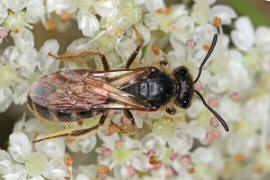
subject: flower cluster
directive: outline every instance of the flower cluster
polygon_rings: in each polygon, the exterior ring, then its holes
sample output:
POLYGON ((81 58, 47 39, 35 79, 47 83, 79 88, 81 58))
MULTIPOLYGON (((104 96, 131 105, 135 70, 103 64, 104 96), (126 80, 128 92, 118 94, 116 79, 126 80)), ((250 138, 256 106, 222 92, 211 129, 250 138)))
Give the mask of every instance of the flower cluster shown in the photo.
MULTIPOLYGON (((134 26, 143 37, 144 44, 132 66, 133 68, 148 65, 153 65, 163 59, 168 61, 167 70, 171 71, 181 65, 188 67, 192 75, 196 76, 200 65, 208 50, 215 33, 219 35, 216 47, 203 71, 201 78, 195 85, 196 90, 203 94, 209 105, 222 115, 230 127, 230 132, 225 132, 216 119, 195 96, 191 107, 187 110, 179 109, 173 117, 163 112, 133 112, 136 121, 137 131, 133 136, 126 136, 118 133, 115 124, 125 127, 129 123, 120 110, 110 112, 107 123, 95 134, 74 139, 68 137, 52 139, 33 144, 30 141, 48 134, 71 128, 78 128, 77 123, 56 123, 23 117, 15 125, 13 132, 9 137, 9 146, 7 150, 0 150, 0 175, 7 180, 59 180, 72 179, 81 180, 104 179, 181 179, 185 180, 198 179, 265 179, 270 171, 270 98, 270 27, 254 27, 247 16, 238 16, 232 8, 226 5, 215 4, 215 0, 196 0, 181 4, 166 5, 164 0, 46 0, 46 4, 43 0, 0 0, 0 45, 4 47, 0 59, 0 112, 5 112, 11 103, 24 104, 31 84, 43 75, 54 72, 61 68, 70 69, 88 68, 102 69, 101 63, 96 59, 89 63, 79 63, 61 62, 49 57, 48 53, 57 54, 61 44, 55 39, 46 40, 38 50, 35 44, 40 35, 34 33, 35 26, 40 23, 47 31, 67 33, 72 29, 79 29, 84 37, 73 40, 66 49, 67 54, 87 49, 97 50, 105 54, 112 70, 124 68, 126 61, 136 48, 136 34, 131 26, 134 26), (9 46, 4 45, 8 35, 12 38, 13 44, 9 46), (76 21, 78 26, 72 25, 69 21, 76 21)), ((81 128, 94 126, 100 116, 84 120, 81 128)))

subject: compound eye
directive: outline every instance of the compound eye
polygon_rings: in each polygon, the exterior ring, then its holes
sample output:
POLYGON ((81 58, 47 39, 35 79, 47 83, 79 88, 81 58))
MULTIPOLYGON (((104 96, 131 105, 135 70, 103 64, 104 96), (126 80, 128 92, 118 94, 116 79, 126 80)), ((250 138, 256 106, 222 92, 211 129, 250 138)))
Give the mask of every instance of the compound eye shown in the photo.
POLYGON ((185 92, 184 93, 179 95, 176 99, 175 101, 175 105, 179 106, 180 107, 185 109, 189 108, 191 104, 192 96, 193 92, 189 93, 185 92))
POLYGON ((181 104, 182 108, 188 108, 190 105, 190 98, 187 93, 184 93, 182 98, 181 99, 181 104))
POLYGON ((177 81, 180 82, 181 82, 181 80, 188 78, 189 74, 189 72, 187 68, 183 66, 179 66, 181 67, 176 68, 174 72, 174 76, 177 81))
POLYGON ((190 102, 189 99, 183 99, 182 104, 183 109, 184 108, 188 108, 190 106, 190 102))

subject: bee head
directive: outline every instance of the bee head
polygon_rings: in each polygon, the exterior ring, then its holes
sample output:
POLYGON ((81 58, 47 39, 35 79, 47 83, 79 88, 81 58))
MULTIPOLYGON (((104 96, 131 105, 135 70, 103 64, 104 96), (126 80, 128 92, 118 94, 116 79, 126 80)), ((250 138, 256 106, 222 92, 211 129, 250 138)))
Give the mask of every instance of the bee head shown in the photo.
POLYGON ((173 75, 177 83, 177 95, 174 103, 178 106, 185 109, 190 107, 193 96, 194 90, 194 85, 192 77, 188 69, 184 66, 180 66, 174 70, 173 75))
POLYGON ((212 43, 208 52, 206 56, 200 66, 198 74, 195 80, 193 80, 191 75, 186 67, 182 66, 179 67, 174 70, 173 73, 175 80, 176 80, 177 88, 176 98, 174 103, 178 106, 185 109, 189 107, 190 107, 194 92, 198 95, 207 109, 213 113, 223 126, 226 131, 230 131, 229 130, 228 126, 221 116, 210 107, 206 102, 202 96, 198 91, 194 89, 194 85, 199 79, 204 65, 207 61, 213 51, 217 41, 217 34, 215 34, 212 43))

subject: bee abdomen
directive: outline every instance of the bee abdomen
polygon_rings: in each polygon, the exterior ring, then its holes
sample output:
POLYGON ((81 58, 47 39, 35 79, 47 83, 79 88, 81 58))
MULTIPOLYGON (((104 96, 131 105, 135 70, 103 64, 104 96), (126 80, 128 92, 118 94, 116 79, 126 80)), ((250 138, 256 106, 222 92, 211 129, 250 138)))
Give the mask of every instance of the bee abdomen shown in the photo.
POLYGON ((36 115, 40 118, 45 120, 59 122, 69 122, 76 121, 88 118, 95 116, 101 112, 98 111, 92 111, 78 112, 66 111, 62 111, 52 110, 44 106, 42 106, 32 101, 32 100, 28 95, 27 98, 27 103, 30 110, 36 115))

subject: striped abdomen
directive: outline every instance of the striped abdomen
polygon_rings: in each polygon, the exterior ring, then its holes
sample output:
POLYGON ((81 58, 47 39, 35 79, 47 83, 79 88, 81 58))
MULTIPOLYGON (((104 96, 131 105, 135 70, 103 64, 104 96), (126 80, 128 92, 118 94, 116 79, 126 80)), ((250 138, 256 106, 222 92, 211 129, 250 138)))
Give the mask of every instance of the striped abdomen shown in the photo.
POLYGON ((27 99, 27 103, 30 110, 36 115, 40 118, 46 120, 58 122, 68 122, 77 121, 89 118, 95 116, 100 113, 102 112, 100 111, 93 111, 75 112, 67 111, 61 112, 56 110, 52 110, 44 106, 42 106, 32 101, 32 100, 28 94, 27 99))

